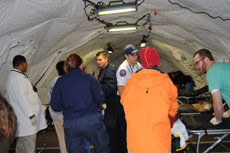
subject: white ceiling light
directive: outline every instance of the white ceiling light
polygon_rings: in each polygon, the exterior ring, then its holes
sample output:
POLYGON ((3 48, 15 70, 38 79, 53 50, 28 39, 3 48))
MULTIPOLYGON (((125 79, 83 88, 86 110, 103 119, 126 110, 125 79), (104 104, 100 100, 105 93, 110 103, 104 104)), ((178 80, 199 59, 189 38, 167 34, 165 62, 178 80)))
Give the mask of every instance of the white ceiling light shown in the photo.
POLYGON ((98 6, 97 10, 97 14, 100 15, 107 15, 112 14, 123 13, 137 11, 137 4, 132 2, 133 3, 125 3, 113 5, 111 1, 110 4, 106 6, 98 6))
POLYGON ((122 22, 118 22, 114 25, 110 23, 106 24, 105 28, 106 28, 108 32, 123 31, 137 30, 137 24, 135 23, 130 24, 125 21, 120 21, 122 22))

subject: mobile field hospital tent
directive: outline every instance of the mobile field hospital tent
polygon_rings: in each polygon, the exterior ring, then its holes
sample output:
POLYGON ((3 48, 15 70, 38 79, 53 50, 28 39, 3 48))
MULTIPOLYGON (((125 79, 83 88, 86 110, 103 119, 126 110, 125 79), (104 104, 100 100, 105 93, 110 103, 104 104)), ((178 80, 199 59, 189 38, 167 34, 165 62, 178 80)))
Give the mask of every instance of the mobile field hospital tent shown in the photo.
POLYGON ((38 93, 43 104, 48 104, 47 93, 50 80, 54 77, 58 75, 56 71, 55 66, 58 61, 63 60, 71 53, 80 53, 84 59, 84 66, 87 66, 88 72, 98 74, 99 70, 96 64, 95 56, 97 52, 103 50, 107 51, 108 44, 113 48, 113 52, 110 56, 110 61, 118 67, 124 59, 123 50, 127 44, 134 44, 139 50, 142 38, 144 38, 148 45, 154 48, 159 52, 160 60, 160 69, 165 72, 181 70, 184 74, 191 75, 195 81, 198 89, 206 85, 205 77, 198 72, 193 65, 193 55, 198 49, 205 48, 210 50, 213 54, 216 61, 225 62, 229 62, 230 58, 230 0, 193 0, 189 1, 183 0, 133 0, 113 1, 105 0, 101 1, 97 0, 1 0, 0 7, 0 93, 6 95, 6 79, 12 67, 12 60, 15 55, 24 55, 28 62, 28 67, 27 74, 30 80, 38 89, 38 93), (124 7, 134 3, 138 11, 125 13, 106 15, 98 15, 100 9, 106 9, 106 5, 112 8, 118 7, 116 5, 124 7), (109 32, 109 27, 134 25, 138 28, 133 31, 129 31, 109 32))

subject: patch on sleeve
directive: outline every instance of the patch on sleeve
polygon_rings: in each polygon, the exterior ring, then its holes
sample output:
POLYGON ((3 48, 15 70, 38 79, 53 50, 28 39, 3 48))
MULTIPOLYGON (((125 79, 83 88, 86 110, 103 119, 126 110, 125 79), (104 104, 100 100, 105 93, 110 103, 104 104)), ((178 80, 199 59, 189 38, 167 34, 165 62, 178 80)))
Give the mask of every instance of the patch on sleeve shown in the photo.
POLYGON ((121 71, 120 69, 120 76, 122 77, 126 76, 126 72, 123 68, 121 71))

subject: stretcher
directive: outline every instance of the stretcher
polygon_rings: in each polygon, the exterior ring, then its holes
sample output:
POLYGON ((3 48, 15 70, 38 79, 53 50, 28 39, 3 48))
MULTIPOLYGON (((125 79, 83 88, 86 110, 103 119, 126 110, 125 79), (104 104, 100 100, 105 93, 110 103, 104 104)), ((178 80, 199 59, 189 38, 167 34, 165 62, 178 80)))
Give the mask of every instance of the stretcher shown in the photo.
POLYGON ((189 96, 178 96, 177 99, 178 100, 182 103, 185 104, 191 104, 196 103, 200 101, 210 101, 211 97, 212 96, 206 95, 202 95, 198 96, 194 97, 196 96, 193 97, 189 96))
POLYGON ((199 100, 202 100, 209 101, 210 99, 211 98, 209 93, 208 92, 208 86, 206 86, 197 90, 195 90, 191 92, 182 92, 178 91, 178 95, 177 99, 184 103, 185 104, 189 104, 194 103, 199 100))
POLYGON ((217 141, 216 141, 204 151, 201 152, 206 153, 210 151, 223 140, 228 136, 230 135, 230 118, 224 119, 222 119, 222 123, 219 123, 221 124, 215 126, 213 125, 209 122, 213 116, 212 113, 190 113, 186 114, 184 113, 180 118, 186 127, 188 133, 190 134, 189 138, 191 141, 191 138, 195 135, 199 136, 198 137, 197 142, 196 153, 199 153, 200 149, 200 146, 201 138, 206 135, 220 135, 220 136, 217 141))

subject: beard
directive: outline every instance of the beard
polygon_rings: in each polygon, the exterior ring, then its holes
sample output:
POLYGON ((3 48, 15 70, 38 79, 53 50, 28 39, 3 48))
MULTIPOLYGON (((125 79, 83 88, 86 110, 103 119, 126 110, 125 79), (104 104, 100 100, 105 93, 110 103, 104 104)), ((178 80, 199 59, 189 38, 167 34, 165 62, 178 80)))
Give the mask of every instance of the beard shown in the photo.
POLYGON ((201 73, 207 73, 206 68, 206 63, 204 61, 203 64, 200 70, 201 73))

